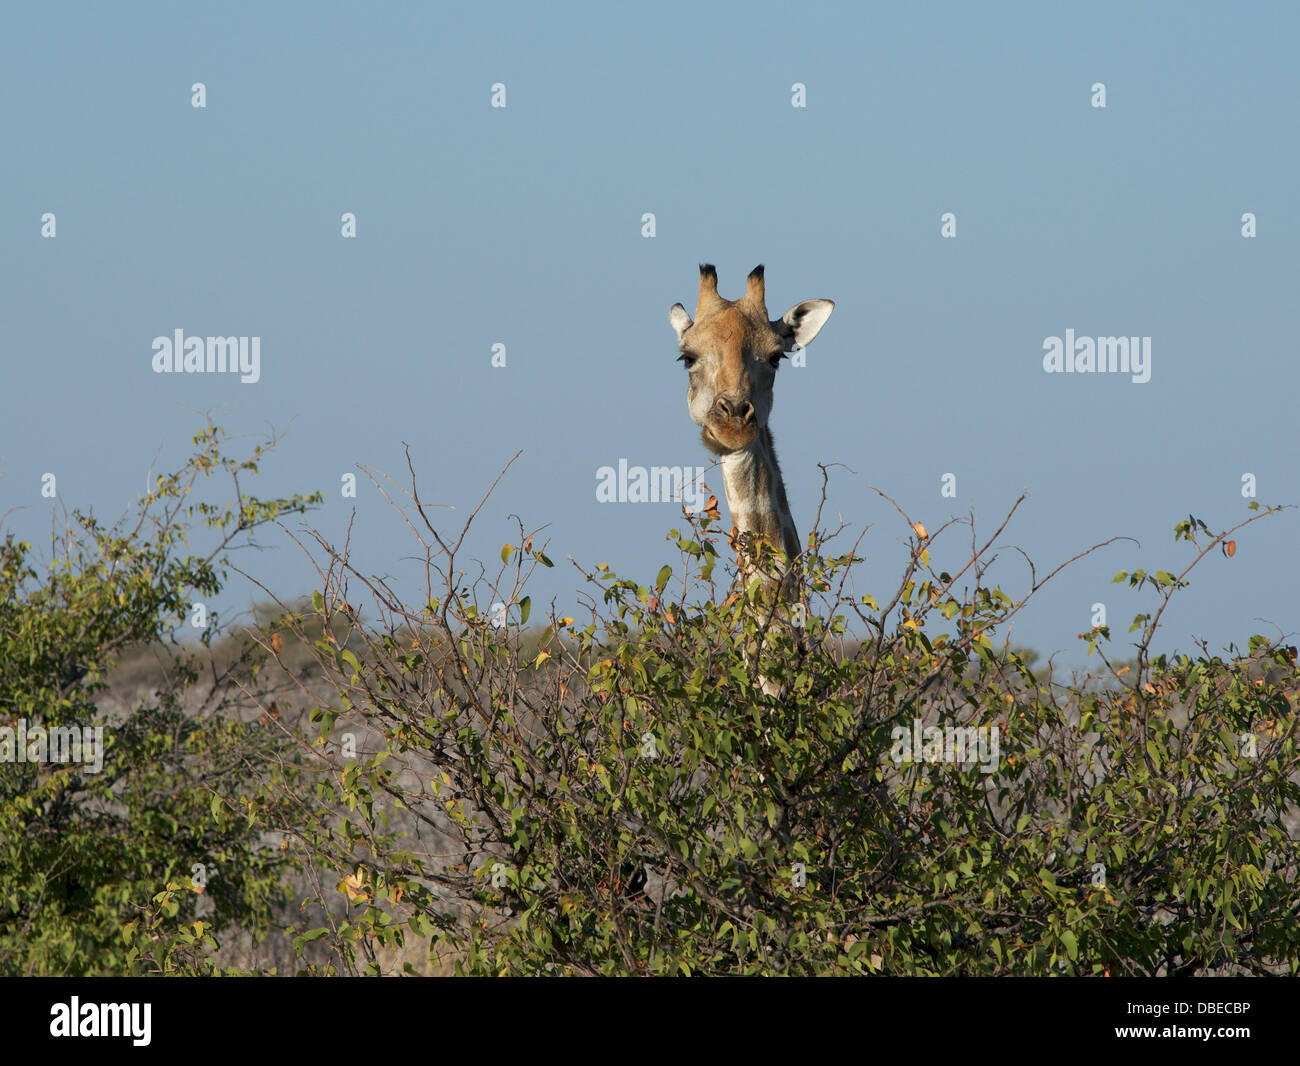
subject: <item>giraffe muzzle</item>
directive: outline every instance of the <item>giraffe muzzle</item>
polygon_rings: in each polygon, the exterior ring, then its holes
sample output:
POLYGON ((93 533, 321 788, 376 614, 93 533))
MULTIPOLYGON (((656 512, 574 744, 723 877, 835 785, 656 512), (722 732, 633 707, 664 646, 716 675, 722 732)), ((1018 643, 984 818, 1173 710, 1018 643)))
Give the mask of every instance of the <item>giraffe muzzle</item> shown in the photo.
POLYGON ((724 453, 750 447, 758 435, 759 429, 755 410, 749 401, 739 402, 719 398, 715 403, 706 422, 706 436, 705 443, 717 451, 724 453))
POLYGON ((714 403, 707 421, 707 433, 718 445, 717 450, 724 452, 748 448, 753 442, 759 430, 754 405, 747 399, 719 396, 714 403))

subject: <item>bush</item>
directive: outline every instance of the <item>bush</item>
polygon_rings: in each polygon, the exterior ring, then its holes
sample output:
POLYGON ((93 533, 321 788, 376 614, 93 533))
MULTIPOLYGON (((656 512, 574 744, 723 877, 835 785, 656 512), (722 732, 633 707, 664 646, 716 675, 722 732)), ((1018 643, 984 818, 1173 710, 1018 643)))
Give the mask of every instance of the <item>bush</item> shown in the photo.
POLYGON ((1117 579, 1157 596, 1154 610, 1137 618, 1133 668, 1109 668, 1107 628, 1083 636, 1108 669, 1065 685, 1034 676, 1024 655, 994 642, 998 631, 1057 571, 1039 577, 1018 600, 984 582, 993 538, 939 566, 953 522, 931 535, 905 515, 912 555, 896 591, 885 603, 851 593, 856 551, 829 552, 837 534, 813 534, 801 563, 808 600, 802 637, 770 624, 763 584, 737 590, 721 581, 716 511, 692 518, 685 535, 672 530, 680 558, 645 585, 598 567, 582 576, 591 592, 585 625, 552 613, 537 634, 526 586, 536 567, 553 564, 522 527, 494 575, 466 584, 460 539, 444 538, 428 520, 412 475, 413 528, 424 550, 431 599, 411 607, 328 545, 327 585, 314 598, 316 640, 293 613, 281 621, 315 647, 325 686, 308 697, 317 756, 295 799, 311 819, 284 826, 338 889, 315 898, 333 917, 297 940, 329 945, 333 972, 382 972, 380 952, 428 936, 433 955, 470 974, 1092 974, 1295 973, 1300 966, 1297 914, 1295 652, 1252 637, 1248 656, 1152 656, 1160 616, 1194 567, 1265 511, 1218 535, 1193 518, 1175 529, 1194 554, 1181 573, 1123 574, 1117 579), (763 695, 759 674, 783 684, 782 700, 763 695), (356 594, 374 604, 377 623, 363 625, 356 594))
POLYGON ((261 449, 241 463, 221 455, 222 430, 210 424, 193 439, 198 451, 179 473, 158 479, 154 491, 139 502, 134 520, 108 529, 76 510, 43 575, 33 565, 30 545, 7 536, 0 548, 0 726, 10 746, 0 766, 0 972, 9 975, 95 975, 209 971, 217 933, 234 928, 265 934, 287 859, 262 843, 253 810, 263 817, 276 801, 244 786, 247 766, 257 764, 259 776, 280 747, 266 731, 232 713, 251 674, 247 652, 217 671, 205 653, 219 622, 214 612, 202 623, 199 647, 180 645, 175 628, 195 619, 191 604, 217 595, 227 577, 227 551, 280 515, 305 512, 320 496, 264 501, 239 493, 239 475, 256 472, 261 449), (117 714, 107 708, 105 676, 124 651, 143 647, 161 659, 169 678, 148 701, 117 714), (80 740, 91 738, 102 729, 102 768, 83 756, 79 761, 19 761, 19 728, 33 738, 69 730, 80 740), (234 479, 236 501, 227 507, 185 502, 198 481, 220 471, 234 479), (195 526, 212 531, 213 548, 205 555, 191 555, 187 536, 195 526), (197 690, 201 663, 211 669, 206 695, 197 690))
POLYGON ((905 514, 911 556, 894 594, 882 602, 852 591, 858 549, 831 550, 843 531, 814 533, 800 562, 804 600, 776 611, 762 581, 741 589, 721 558, 716 510, 671 533, 678 557, 644 585, 599 566, 583 572, 587 619, 534 617, 528 581, 552 560, 521 526, 492 574, 465 581, 464 543, 478 508, 455 540, 429 523, 412 474, 413 529, 424 551, 430 599, 411 606, 319 537, 324 583, 308 607, 265 611, 260 637, 215 652, 216 613, 203 620, 198 646, 181 645, 174 634, 228 579, 228 553, 261 525, 308 509, 320 496, 261 501, 240 492, 238 478, 258 468, 220 455, 221 430, 207 426, 189 463, 141 502, 134 523, 107 529, 77 512, 43 576, 11 535, 0 548, 0 756, 0 851, 0 972, 11 974, 215 973, 230 933, 267 937, 287 906, 321 915, 288 929, 309 973, 384 973, 427 952, 439 968, 477 974, 1179 974, 1296 972, 1300 967, 1297 913, 1296 651, 1254 636, 1245 654, 1153 655, 1159 622, 1191 571, 1264 513, 1217 534, 1192 517, 1174 529, 1192 551, 1180 572, 1138 570, 1116 578, 1154 603, 1134 620, 1136 655, 1118 663, 1105 626, 1081 636, 1104 668, 1062 684, 997 633, 1056 572, 1037 574, 1018 600, 985 581, 993 541, 950 553, 951 523, 931 534, 905 514), (19 729, 104 728, 103 763, 17 760, 19 729), (114 661, 143 646, 167 669, 151 697, 118 707, 105 683, 114 661), (221 471, 235 479, 233 504, 186 503, 200 479, 221 471), (196 524, 214 543, 203 556, 187 546, 196 524))

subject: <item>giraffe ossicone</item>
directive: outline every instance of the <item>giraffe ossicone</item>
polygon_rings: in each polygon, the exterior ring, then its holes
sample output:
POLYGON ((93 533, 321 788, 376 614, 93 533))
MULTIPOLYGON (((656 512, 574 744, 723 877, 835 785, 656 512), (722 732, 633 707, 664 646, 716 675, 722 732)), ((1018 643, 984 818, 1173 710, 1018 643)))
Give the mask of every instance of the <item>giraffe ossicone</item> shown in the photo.
MULTIPOLYGON (((832 313, 834 302, 826 299, 807 300, 793 306, 778 319, 769 319, 765 302, 764 268, 760 264, 748 275, 746 293, 735 301, 724 300, 717 291, 717 272, 711 263, 700 265, 699 295, 694 319, 679 302, 670 308, 669 319, 678 339, 679 357, 688 370, 687 401, 691 419, 700 426, 703 445, 719 456, 725 492, 732 521, 732 543, 738 545, 747 532, 756 540, 766 540, 792 564, 801 552, 797 529, 791 514, 768 423, 773 404, 773 390, 778 367, 787 352, 810 345, 832 313)), ((783 579, 780 596, 788 601, 799 594, 783 579)), ((776 695, 776 687, 763 680, 763 690, 776 695)), ((742 580, 748 576, 747 564, 741 559, 742 580)))

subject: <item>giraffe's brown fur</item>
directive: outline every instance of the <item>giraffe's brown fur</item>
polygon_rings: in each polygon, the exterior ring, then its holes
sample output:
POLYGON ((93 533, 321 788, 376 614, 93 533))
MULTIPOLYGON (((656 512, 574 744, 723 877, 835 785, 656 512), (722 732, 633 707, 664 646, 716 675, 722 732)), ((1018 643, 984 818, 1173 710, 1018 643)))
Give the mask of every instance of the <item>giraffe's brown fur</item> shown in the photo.
POLYGON ((768 423, 777 368, 787 348, 810 341, 834 305, 829 301, 808 301, 793 308, 782 318, 771 322, 766 309, 764 267, 758 266, 748 276, 745 295, 732 302, 718 295, 716 270, 706 263, 700 267, 700 283, 695 320, 691 320, 678 304, 669 317, 678 332, 681 357, 689 366, 688 403, 692 418, 700 425, 703 445, 720 456, 734 539, 747 532, 767 540, 792 560, 800 553, 798 534, 790 510, 768 423))

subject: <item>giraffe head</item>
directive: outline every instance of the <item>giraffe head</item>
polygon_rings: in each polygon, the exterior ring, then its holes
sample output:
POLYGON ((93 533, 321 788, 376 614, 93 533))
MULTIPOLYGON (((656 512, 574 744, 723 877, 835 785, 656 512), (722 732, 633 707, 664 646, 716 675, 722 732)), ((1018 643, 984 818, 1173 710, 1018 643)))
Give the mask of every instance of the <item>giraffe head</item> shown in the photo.
POLYGON ((830 315, 835 303, 824 299, 806 300, 792 307, 778 319, 769 320, 765 304, 764 269, 760 264, 749 274, 746 295, 732 302, 718 295, 716 269, 705 263, 700 268, 699 297, 694 321, 679 302, 670 309, 670 322, 678 337, 680 356, 689 373, 687 400, 691 419, 702 428, 702 443, 717 454, 725 455, 752 447, 766 426, 773 402, 773 388, 777 367, 787 351, 810 344, 830 315))

